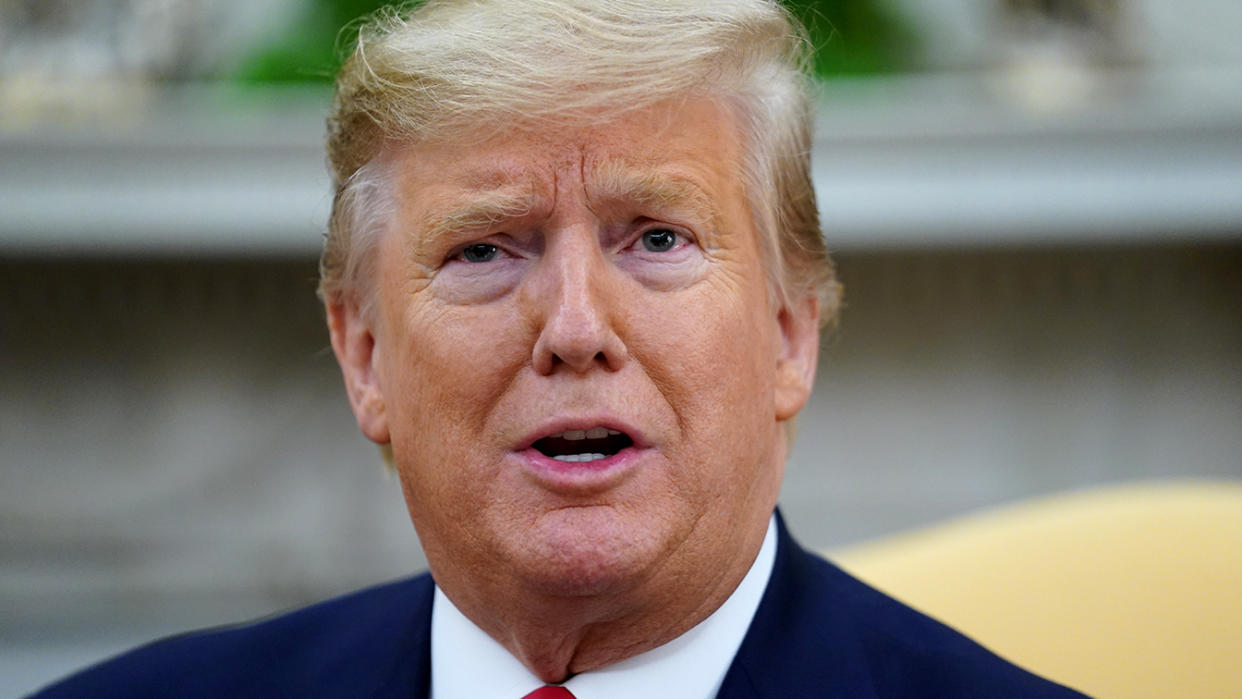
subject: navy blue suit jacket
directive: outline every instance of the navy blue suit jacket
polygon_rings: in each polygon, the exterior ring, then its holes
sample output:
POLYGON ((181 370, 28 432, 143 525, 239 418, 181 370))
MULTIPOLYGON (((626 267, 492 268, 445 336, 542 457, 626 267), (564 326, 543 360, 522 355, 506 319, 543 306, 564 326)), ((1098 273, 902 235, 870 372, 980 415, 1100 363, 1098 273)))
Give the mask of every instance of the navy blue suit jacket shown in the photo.
MULTIPOLYGON (((852 697, 1074 697, 1082 695, 1018 669, 960 634, 869 587, 795 544, 778 516, 778 548, 773 573, 756 615, 717 695, 722 699, 852 697)), ((372 588, 256 623, 193 633, 156 642, 79 673, 36 694, 41 699, 64 697, 427 697, 430 672, 430 619, 434 584, 427 575, 372 588)))

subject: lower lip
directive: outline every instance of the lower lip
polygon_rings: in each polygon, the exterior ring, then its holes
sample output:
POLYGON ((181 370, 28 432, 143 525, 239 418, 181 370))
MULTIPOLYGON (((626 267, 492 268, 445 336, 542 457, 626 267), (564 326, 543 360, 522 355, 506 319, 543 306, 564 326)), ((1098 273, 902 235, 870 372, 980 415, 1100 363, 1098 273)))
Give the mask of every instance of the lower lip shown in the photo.
POLYGON ((605 458, 583 462, 566 462, 549 457, 533 448, 528 448, 517 453, 525 461, 526 471, 542 484, 555 491, 591 491, 612 486, 636 465, 647 450, 631 446, 605 458))

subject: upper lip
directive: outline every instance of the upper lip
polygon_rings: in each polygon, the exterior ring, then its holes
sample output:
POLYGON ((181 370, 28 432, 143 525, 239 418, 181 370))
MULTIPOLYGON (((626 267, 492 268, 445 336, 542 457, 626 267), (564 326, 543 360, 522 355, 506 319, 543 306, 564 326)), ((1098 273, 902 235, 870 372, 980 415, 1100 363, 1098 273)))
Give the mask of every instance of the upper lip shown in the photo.
POLYGON ((601 427, 622 433, 631 439, 634 447, 641 448, 648 446, 644 436, 640 430, 628 422, 612 416, 593 416, 587 417, 568 416, 554 418, 545 422, 522 438, 518 450, 523 450, 531 447, 538 440, 559 435, 570 430, 580 430, 584 431, 597 427, 601 427))

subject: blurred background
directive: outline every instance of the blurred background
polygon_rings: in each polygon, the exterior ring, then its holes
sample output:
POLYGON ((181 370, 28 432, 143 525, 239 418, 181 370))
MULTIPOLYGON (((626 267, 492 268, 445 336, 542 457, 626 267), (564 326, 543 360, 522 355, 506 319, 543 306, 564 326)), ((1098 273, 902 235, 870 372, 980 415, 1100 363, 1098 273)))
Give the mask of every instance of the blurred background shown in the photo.
MULTIPOLYGON (((242 620, 419 570, 424 564, 396 484, 353 424, 314 294, 316 259, 330 199, 320 143, 340 27, 378 5, 356 0, 0 0, 0 695, 19 695, 69 670, 153 637, 197 626, 242 620)), ((814 165, 826 232, 848 294, 840 328, 825 339, 816 395, 803 417, 782 500, 802 543, 822 549, 892 533, 985 507, 1047 493, 1141 479, 1242 478, 1242 42, 1242 5, 1233 0, 826 0, 789 4, 812 28, 822 95, 814 165)))

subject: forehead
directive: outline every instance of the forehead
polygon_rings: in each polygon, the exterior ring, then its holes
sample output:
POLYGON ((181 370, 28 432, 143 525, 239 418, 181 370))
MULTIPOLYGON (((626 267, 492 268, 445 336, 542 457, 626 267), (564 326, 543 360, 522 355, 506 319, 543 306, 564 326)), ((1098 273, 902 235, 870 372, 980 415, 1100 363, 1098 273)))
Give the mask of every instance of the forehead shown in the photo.
POLYGON ((737 198, 741 188, 739 135, 732 112, 714 101, 703 99, 661 103, 631 112, 622 118, 601 124, 585 123, 577 127, 528 130, 484 138, 460 137, 447 142, 405 145, 391 152, 390 166, 404 205, 416 202, 424 206, 453 205, 459 197, 489 192, 538 203, 541 198, 554 197, 559 188, 581 185, 591 197, 601 199, 630 199, 652 204, 687 203, 703 206, 737 198))

